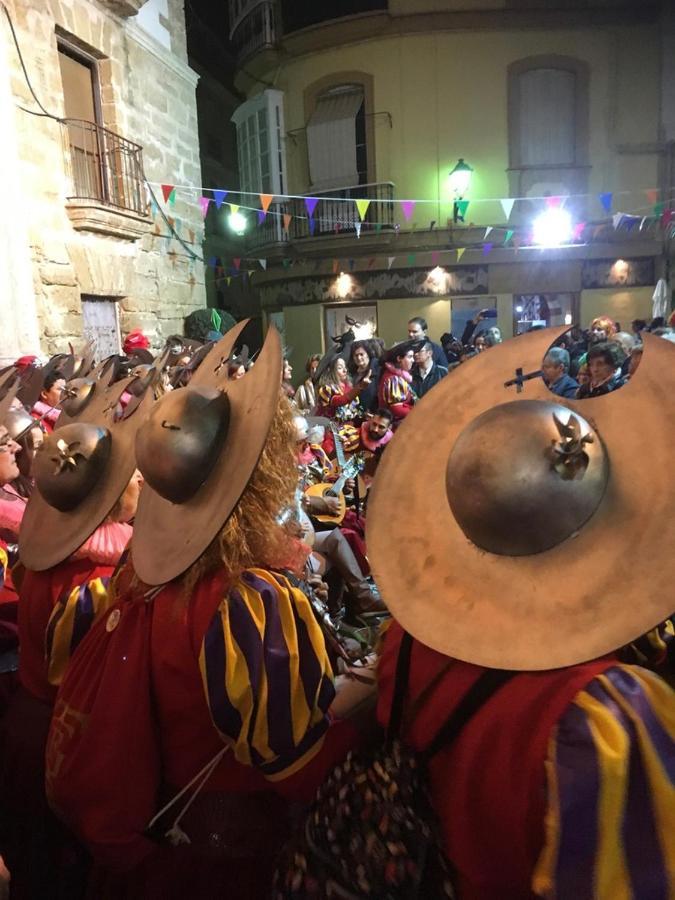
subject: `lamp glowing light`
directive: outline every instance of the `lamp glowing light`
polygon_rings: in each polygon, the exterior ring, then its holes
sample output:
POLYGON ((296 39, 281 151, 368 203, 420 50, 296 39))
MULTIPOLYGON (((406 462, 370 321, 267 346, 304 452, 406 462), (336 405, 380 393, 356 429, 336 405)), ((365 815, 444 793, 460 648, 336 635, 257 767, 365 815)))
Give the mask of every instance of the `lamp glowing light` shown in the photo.
POLYGON ((455 194, 457 198, 461 199, 468 188, 470 184, 472 175, 474 170, 470 165, 466 164, 463 158, 460 158, 454 168, 449 174, 449 184, 451 191, 455 194))
POLYGON ((564 324, 567 325, 571 325, 572 323, 572 315, 571 313, 567 313, 564 317, 564 324))
POLYGON ((556 247, 571 241, 573 232, 572 221, 570 213, 563 209, 550 207, 539 215, 533 223, 533 242, 545 247, 556 247))
POLYGON ((439 266, 435 266, 429 273, 427 277, 428 285, 433 292, 438 293, 444 293, 447 287, 447 282, 448 276, 446 270, 439 266))
POLYGON ((244 234, 247 228, 247 219, 242 213, 237 211, 230 214, 228 221, 229 228, 236 234, 240 236, 244 234))
POLYGON ((346 298, 349 294, 352 288, 352 279, 350 275, 343 272, 342 271, 336 281, 336 289, 338 296, 342 299, 346 298))

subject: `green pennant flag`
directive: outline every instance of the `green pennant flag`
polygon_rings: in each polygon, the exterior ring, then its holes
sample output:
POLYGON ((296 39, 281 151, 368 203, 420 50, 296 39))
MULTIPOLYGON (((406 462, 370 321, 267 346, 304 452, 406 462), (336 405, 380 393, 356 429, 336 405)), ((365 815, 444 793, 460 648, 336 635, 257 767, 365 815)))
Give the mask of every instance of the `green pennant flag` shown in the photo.
POLYGON ((656 217, 660 217, 663 213, 665 209, 665 202, 659 202, 654 205, 653 209, 653 213, 656 217))
POLYGON ((285 257, 282 261, 282 264, 285 269, 289 268, 291 261, 290 259, 286 258, 285 257))
POLYGON ((381 233, 382 229, 382 223, 377 223, 375 227, 376 233, 379 234, 381 233))
POLYGON ((506 233, 504 240, 504 244, 507 244, 512 238, 514 234, 514 230, 507 230, 506 233))
POLYGON ((468 200, 458 200, 456 203, 458 213, 463 219, 465 216, 468 208, 469 202, 468 200))
POLYGON ((407 259, 408 266, 415 266, 416 262, 416 255, 415 253, 412 253, 408 254, 407 259))

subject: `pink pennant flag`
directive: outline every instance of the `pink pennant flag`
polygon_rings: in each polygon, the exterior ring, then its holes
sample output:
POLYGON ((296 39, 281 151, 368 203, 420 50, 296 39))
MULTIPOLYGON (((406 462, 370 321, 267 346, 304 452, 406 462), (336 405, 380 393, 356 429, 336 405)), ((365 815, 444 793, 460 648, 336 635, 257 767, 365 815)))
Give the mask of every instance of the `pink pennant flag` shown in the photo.
POLYGON ((199 200, 202 216, 204 219, 208 212, 209 207, 211 200, 210 198, 204 196, 200 196, 199 200))
POLYGON ((283 218, 284 226, 284 230, 288 231, 289 230, 292 219, 293 218, 291 214, 284 214, 283 218))
POLYGON ((305 203, 308 214, 311 219, 319 202, 318 198, 306 197, 305 199, 305 203))
POLYGON ((581 222, 574 225, 572 233, 572 237, 574 241, 579 241, 583 233, 586 226, 586 222, 581 222))
POLYGON ((401 202, 402 211, 406 221, 409 222, 413 214, 415 208, 416 202, 415 200, 406 200, 401 202))
POLYGON ((234 268, 238 271, 240 269, 241 259, 242 258, 233 258, 233 264, 234 268))
POLYGON ((439 255, 439 251, 433 251, 431 255, 431 263, 432 267, 436 267, 438 265, 439 255))
POLYGON ((562 196, 551 196, 546 198, 546 204, 547 208, 559 208, 562 203, 562 196))
POLYGON ((267 213, 271 204, 273 200, 273 195, 265 194, 260 194, 260 199, 262 210, 267 213))

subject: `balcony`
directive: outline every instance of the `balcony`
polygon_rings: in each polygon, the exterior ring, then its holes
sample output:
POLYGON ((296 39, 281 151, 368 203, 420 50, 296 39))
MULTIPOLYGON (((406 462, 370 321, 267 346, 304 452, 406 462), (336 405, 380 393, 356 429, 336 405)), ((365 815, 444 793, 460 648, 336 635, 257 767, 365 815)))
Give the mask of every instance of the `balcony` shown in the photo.
POLYGON ((254 54, 264 50, 276 47, 280 38, 280 30, 276 2, 272 0, 254 0, 254 2, 239 4, 241 8, 237 17, 232 19, 231 40, 239 64, 254 54))
POLYGON ((346 17, 372 12, 386 11, 388 7, 388 0, 334 0, 330 3, 321 3, 314 0, 281 0, 281 5, 284 33, 288 34, 311 26, 346 17))
POLYGON ((331 235, 356 234, 360 218, 355 204, 344 200, 369 199, 371 203, 361 224, 361 234, 372 233, 382 230, 393 230, 395 222, 394 199, 394 185, 390 181, 324 191, 311 195, 319 200, 312 219, 315 226, 311 226, 304 199, 290 199, 272 204, 265 220, 251 235, 247 243, 248 250, 275 244, 281 244, 331 235), (284 229, 284 216, 289 214, 293 217, 288 230, 284 229))

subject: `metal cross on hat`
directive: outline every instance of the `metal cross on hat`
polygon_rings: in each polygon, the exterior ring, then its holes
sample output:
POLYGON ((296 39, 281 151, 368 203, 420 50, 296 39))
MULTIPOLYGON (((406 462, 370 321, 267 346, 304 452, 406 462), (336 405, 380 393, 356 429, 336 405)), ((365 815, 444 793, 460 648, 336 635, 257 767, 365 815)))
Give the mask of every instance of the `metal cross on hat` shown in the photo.
POLYGON ((522 393, 524 382, 530 380, 541 377, 543 372, 539 370, 524 374, 521 366, 515 370, 515 378, 504 382, 504 387, 507 388, 515 385, 516 387, 517 393, 522 393))

